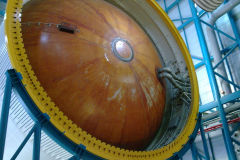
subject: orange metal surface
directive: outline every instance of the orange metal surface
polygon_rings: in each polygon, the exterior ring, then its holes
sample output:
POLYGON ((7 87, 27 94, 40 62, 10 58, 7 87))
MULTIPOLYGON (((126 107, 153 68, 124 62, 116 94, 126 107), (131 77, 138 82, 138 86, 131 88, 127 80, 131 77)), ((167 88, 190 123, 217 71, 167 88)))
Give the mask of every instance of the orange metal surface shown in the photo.
POLYGON ((80 127, 92 135, 110 144, 128 149, 142 150, 152 140, 158 129, 161 123, 165 101, 165 89, 158 80, 155 72, 156 68, 161 66, 157 51, 151 41, 138 24, 122 11, 114 6, 102 0, 69 0, 60 2, 57 0, 32 0, 23 7, 22 20, 22 30, 24 43, 29 60, 38 79, 51 98, 62 111, 74 122, 80 127), (72 34, 59 31, 54 25, 50 26, 42 24, 38 25, 37 22, 60 24, 64 22, 77 27, 79 31, 72 34), (133 53, 133 58, 127 62, 120 59, 113 52, 113 41, 119 38, 125 41, 117 41, 114 46, 119 56, 125 58, 129 58, 133 53), (30 25, 25 24, 30 22, 34 22, 30 25))

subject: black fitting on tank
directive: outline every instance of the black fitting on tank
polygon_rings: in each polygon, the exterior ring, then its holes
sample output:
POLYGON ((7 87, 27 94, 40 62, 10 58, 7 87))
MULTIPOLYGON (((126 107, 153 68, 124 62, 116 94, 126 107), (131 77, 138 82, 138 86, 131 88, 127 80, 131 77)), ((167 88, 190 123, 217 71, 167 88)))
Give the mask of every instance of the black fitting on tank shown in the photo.
POLYGON ((76 30, 77 32, 77 27, 74 25, 67 23, 64 22, 62 23, 61 24, 57 26, 59 30, 60 31, 69 33, 74 34, 75 32, 76 30))

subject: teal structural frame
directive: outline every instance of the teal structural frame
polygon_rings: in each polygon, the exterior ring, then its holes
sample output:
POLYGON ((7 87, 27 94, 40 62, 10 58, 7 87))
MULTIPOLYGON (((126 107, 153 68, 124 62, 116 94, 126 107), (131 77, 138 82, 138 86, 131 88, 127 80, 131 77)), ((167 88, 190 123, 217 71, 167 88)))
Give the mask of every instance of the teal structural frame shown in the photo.
MULTIPOLYGON (((192 56, 192 59, 195 59, 201 62, 195 65, 196 70, 197 69, 203 66, 207 67, 206 68, 214 100, 212 102, 202 105, 200 99, 200 107, 199 112, 202 113, 209 111, 214 112, 213 109, 216 108, 219 112, 219 116, 223 125, 222 131, 226 148, 228 155, 229 160, 236 160, 235 151, 233 145, 233 141, 231 137, 232 133, 230 134, 225 112, 224 113, 223 104, 239 102, 240 94, 240 86, 234 82, 232 72, 229 66, 228 57, 233 53, 236 48, 240 47, 240 36, 238 32, 237 26, 232 16, 232 12, 231 11, 227 13, 234 35, 234 37, 217 28, 216 26, 212 26, 203 20, 202 16, 208 13, 197 8, 192 0, 188 0, 192 16, 190 17, 183 17, 181 10, 179 6, 182 0, 176 0, 170 4, 166 4, 166 0, 158 0, 159 2, 162 1, 163 7, 168 14, 172 8, 177 8, 179 14, 179 18, 171 20, 174 22, 181 22, 181 25, 177 27, 179 31, 183 31, 183 37, 188 48, 189 45, 189 41, 187 38, 185 28, 189 25, 194 23, 197 34, 199 40, 200 46, 202 53, 203 54, 198 56, 200 57, 192 56), (222 49, 221 52, 223 56, 222 60, 213 67, 211 61, 215 58, 210 56, 205 38, 203 31, 202 25, 206 25, 211 28, 215 30, 219 38, 220 45, 222 49), (221 78, 228 83, 233 86, 234 92, 228 95, 221 97, 218 84, 217 85, 216 76, 221 78), (219 74, 215 70, 218 66, 225 62, 228 71, 230 76, 230 79, 219 74), (232 45, 224 48, 222 42, 220 34, 221 34, 236 42, 232 45)), ((209 148, 208 148, 203 127, 202 125, 201 130, 201 134, 203 142, 204 147, 205 155, 204 159, 209 159, 210 155, 209 154, 209 148)), ((197 157, 197 152, 195 147, 192 147, 192 153, 197 157)), ((210 148, 212 145, 211 139, 209 139, 209 143, 211 143, 210 148)), ((211 155, 214 157, 211 157, 215 159, 215 155, 211 155)), ((212 147, 211 150, 213 151, 212 147)))
MULTIPOLYGON (((0 9, 0 17, 1 15, 3 17, 5 13, 5 9, 1 9, 3 10, 0 9)), ((8 1, 6 0, 0 0, 0 2, 6 3, 8 1)))
MULTIPOLYGON (((18 156, 33 134, 33 153, 32 160, 39 160, 41 155, 40 156, 41 138, 41 131, 43 131, 53 140, 67 151, 73 155, 69 160, 102 160, 102 158, 87 151, 85 146, 80 144, 76 144, 70 140, 61 132, 50 123, 50 117, 46 114, 41 113, 41 112, 28 94, 21 80, 22 79, 21 74, 12 69, 6 72, 6 79, 4 97, 2 106, 2 110, 0 120, 0 160, 3 160, 5 148, 6 135, 7 131, 7 126, 9 117, 9 113, 11 96, 12 92, 14 92, 20 100, 25 110, 34 122, 34 124, 22 142, 12 156, 13 157, 7 157, 12 160, 16 160, 18 156)), ((199 129, 201 121, 201 114, 199 114, 197 124, 193 133, 189 138, 189 141, 185 144, 181 150, 173 155, 170 160, 180 159, 184 155, 186 151, 190 149, 194 141, 199 129)), ((5 14, 5 11, 0 10, 0 14, 3 15, 5 14)), ((6 0, 0 0, 0 1, 7 2, 6 0)))

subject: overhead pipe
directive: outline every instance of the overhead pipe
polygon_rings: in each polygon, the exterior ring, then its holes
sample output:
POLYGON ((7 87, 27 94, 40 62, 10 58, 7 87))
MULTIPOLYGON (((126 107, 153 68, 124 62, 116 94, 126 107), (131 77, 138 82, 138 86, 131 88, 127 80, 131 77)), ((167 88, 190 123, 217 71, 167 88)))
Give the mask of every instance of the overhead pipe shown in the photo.
MULTIPOLYGON (((216 130, 219 128, 222 128, 223 126, 223 124, 221 123, 216 125, 215 125, 205 129, 204 130, 205 133, 208 132, 216 130)), ((232 124, 240 122, 240 117, 236 118, 232 120, 230 120, 226 123, 231 124, 232 124)), ((202 132, 198 131, 198 135, 199 134, 202 132)))
MULTIPOLYGON (((219 111, 217 111, 212 113, 211 113, 203 116, 202 119, 203 123, 204 122, 210 121, 217 118, 221 118, 219 116, 219 111)), ((240 110, 240 104, 238 103, 235 104, 230 106, 224 109, 225 113, 228 114, 234 112, 238 110, 240 110)))
MULTIPOLYGON (((214 58, 214 60, 213 64, 215 65, 219 62, 221 61, 222 57, 220 50, 215 32, 211 27, 206 26, 206 30, 208 41, 211 43, 207 45, 210 53, 214 58)), ((212 26, 215 24, 216 20, 222 16, 226 13, 233 9, 234 7, 240 3, 240 0, 232 0, 228 2, 225 5, 221 6, 215 10, 207 21, 207 23, 211 25, 212 26)), ((231 93, 231 89, 229 83, 228 83, 222 79, 219 78, 220 83, 224 94, 226 95, 231 93)), ((223 77, 227 77, 227 75, 225 67, 223 63, 216 68, 217 72, 223 76, 223 77)))

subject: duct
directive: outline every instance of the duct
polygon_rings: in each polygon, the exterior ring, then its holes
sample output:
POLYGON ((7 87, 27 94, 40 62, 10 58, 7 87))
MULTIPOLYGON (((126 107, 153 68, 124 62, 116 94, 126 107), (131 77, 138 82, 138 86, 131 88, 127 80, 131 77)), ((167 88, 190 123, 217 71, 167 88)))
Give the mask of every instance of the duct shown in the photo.
POLYGON ((199 7, 206 11, 210 12, 214 10, 218 7, 223 3, 223 0, 193 0, 199 7))
MULTIPOLYGON (((212 28, 208 27, 206 27, 207 37, 210 44, 208 44, 208 48, 210 53, 214 58, 214 60, 213 64, 216 65, 222 58, 222 54, 221 56, 220 50, 215 32, 212 28)), ((212 13, 211 17, 208 19, 207 23, 208 23, 212 26, 215 24, 216 20, 226 13, 232 9, 237 5, 240 3, 240 0, 231 0, 224 5, 220 7, 212 13)), ((225 81, 223 79, 219 79, 222 89, 226 95, 231 93, 230 85, 225 81)), ((216 71, 224 77, 228 77, 227 76, 226 70, 223 63, 216 68, 216 71)))

